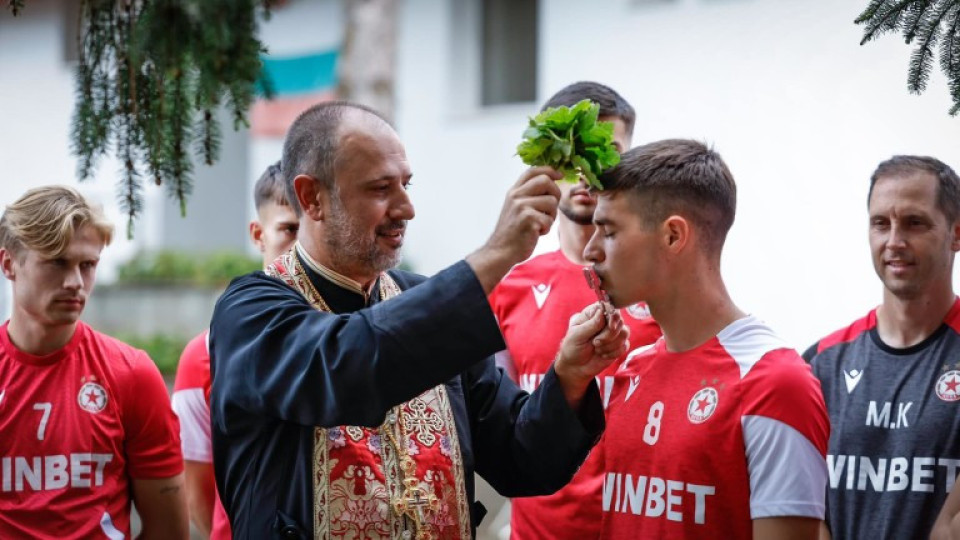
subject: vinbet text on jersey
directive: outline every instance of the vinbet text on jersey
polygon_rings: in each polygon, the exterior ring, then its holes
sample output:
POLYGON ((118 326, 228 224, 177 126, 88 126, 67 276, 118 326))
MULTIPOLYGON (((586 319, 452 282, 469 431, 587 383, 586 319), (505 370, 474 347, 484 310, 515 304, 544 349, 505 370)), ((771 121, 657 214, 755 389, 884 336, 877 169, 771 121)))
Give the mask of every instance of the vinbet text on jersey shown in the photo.
POLYGON ((610 472, 605 475, 603 487, 603 512, 618 512, 655 518, 663 517, 669 521, 680 522, 687 520, 701 525, 706 523, 706 506, 708 497, 716 495, 716 486, 695 484, 661 478, 638 475, 634 478, 631 474, 610 472))
POLYGON ((604 469, 602 537, 607 538, 750 538, 754 518, 796 516, 823 519, 827 472, 824 458, 829 429, 822 397, 808 366, 766 325, 751 315, 731 324, 711 340, 691 350, 679 353, 668 352, 664 339, 630 354, 617 373, 608 413, 608 428, 596 452, 601 452, 604 469))
POLYGON ((114 459, 114 454, 82 453, 72 453, 68 455, 55 455, 27 457, 23 456, 8 456, 0 458, 0 491, 7 492, 14 491, 19 492, 27 490, 34 491, 50 491, 65 488, 82 488, 101 487, 104 482, 104 470, 107 464, 114 459))
POLYGON ((22 352, 9 340, 6 323, 0 327, 0 433, 4 444, 0 448, 0 538, 122 538, 130 535, 130 500, 131 478, 165 478, 181 473, 183 467, 179 443, 177 421, 170 408, 165 386, 154 363, 142 352, 78 323, 74 336, 64 348, 42 357, 22 352))
POLYGON ((960 400, 960 359, 955 356, 960 347, 960 300, 956 300, 938 330, 921 342, 908 348, 894 348, 883 343, 877 331, 877 313, 874 309, 864 317, 823 339, 806 353, 821 384, 830 415, 832 431, 827 459, 829 478, 827 522, 835 538, 897 538, 926 537, 960 471, 960 400), (875 516, 868 520, 861 519, 863 515, 875 516))

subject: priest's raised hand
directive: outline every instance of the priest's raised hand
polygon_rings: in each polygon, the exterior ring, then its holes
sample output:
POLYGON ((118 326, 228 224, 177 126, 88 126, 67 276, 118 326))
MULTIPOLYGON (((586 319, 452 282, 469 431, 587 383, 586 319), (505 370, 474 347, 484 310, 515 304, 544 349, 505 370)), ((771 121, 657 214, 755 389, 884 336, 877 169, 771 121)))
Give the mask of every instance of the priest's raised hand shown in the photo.
POLYGON ((532 253, 540 237, 549 231, 556 217, 561 193, 555 181, 563 178, 562 174, 549 167, 534 167, 524 172, 508 192, 495 230, 485 244, 478 250, 466 257, 466 261, 473 270, 485 291, 489 293, 512 266, 527 259, 532 253))
MULTIPOLYGON (((475 253, 428 278, 397 269, 409 222, 416 217, 410 184, 413 170, 397 133, 376 111, 350 103, 324 102, 303 113, 291 127, 285 142, 282 167, 289 198, 299 218, 298 243, 265 270, 234 279, 216 305, 209 334, 212 380, 210 403, 214 470, 235 539, 362 537, 472 538, 485 510, 474 502, 474 471, 507 497, 551 494, 570 481, 604 428, 602 398, 587 374, 600 362, 579 357, 560 365, 565 375, 549 371, 532 394, 519 389, 495 364, 492 355, 506 347, 486 294, 514 265, 527 258, 555 220, 560 193, 554 182, 560 175, 547 167, 525 171, 507 195, 493 234, 475 253)), ((617 339, 615 323, 609 332, 584 329, 601 353, 613 348, 606 340, 617 339)))

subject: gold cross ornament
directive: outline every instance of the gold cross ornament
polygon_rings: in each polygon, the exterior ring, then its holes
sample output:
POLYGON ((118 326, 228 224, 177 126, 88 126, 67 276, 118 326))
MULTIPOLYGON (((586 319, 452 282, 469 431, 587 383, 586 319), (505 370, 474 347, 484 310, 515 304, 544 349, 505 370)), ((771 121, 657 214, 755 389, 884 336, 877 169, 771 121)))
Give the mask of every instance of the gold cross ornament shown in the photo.
POLYGON ((413 522, 416 532, 416 540, 433 540, 434 536, 428 529, 425 519, 425 513, 436 514, 440 508, 440 503, 435 494, 429 493, 421 487, 415 475, 416 463, 408 456, 404 456, 401 461, 401 466, 404 471, 404 489, 400 498, 394 501, 394 509, 398 515, 405 516, 413 522))

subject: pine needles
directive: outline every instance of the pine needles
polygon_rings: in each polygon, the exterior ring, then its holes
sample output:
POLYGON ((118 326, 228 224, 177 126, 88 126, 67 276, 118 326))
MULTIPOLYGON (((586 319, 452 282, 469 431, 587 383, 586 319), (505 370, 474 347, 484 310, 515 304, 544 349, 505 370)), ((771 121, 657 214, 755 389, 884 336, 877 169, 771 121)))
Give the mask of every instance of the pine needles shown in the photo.
POLYGON ((953 104, 949 112, 953 116, 960 114, 960 0, 873 0, 854 22, 866 26, 861 44, 869 42, 886 33, 901 32, 906 43, 916 45, 911 57, 908 73, 908 90, 913 93, 920 94, 925 90, 937 53, 941 70, 947 76, 949 89, 953 104))
MULTIPOLYGON (((128 236, 132 236, 133 224, 143 209, 142 191, 145 180, 166 186, 168 195, 179 201, 183 214, 192 188, 193 159, 198 158, 208 165, 218 160, 221 134, 215 111, 224 104, 233 118, 234 130, 247 125, 246 113, 255 97, 255 85, 261 74, 260 54, 265 50, 256 35, 258 10, 266 17, 276 0, 81 0, 79 59, 76 76, 76 103, 72 126, 72 147, 78 158, 78 177, 83 181, 91 176, 99 159, 112 150, 122 163, 117 191, 119 206, 128 215, 128 236)), ((9 0, 13 13, 24 9, 24 0, 9 0)), ((261 85, 268 95, 270 85, 261 85)))

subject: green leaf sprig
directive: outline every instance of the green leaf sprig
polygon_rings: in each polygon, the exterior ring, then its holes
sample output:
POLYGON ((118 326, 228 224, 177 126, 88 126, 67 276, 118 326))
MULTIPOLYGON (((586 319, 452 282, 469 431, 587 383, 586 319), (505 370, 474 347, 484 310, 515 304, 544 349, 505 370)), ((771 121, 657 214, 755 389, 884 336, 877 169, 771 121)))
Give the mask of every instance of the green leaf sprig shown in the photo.
POLYGON ((597 175, 619 163, 620 156, 613 143, 613 122, 598 122, 599 106, 588 100, 583 100, 571 107, 562 106, 545 110, 530 119, 529 126, 523 133, 524 140, 517 146, 517 153, 525 164, 532 166, 549 166, 564 174, 563 181, 578 182, 582 176, 586 179, 589 186, 598 189, 603 189, 597 175))

